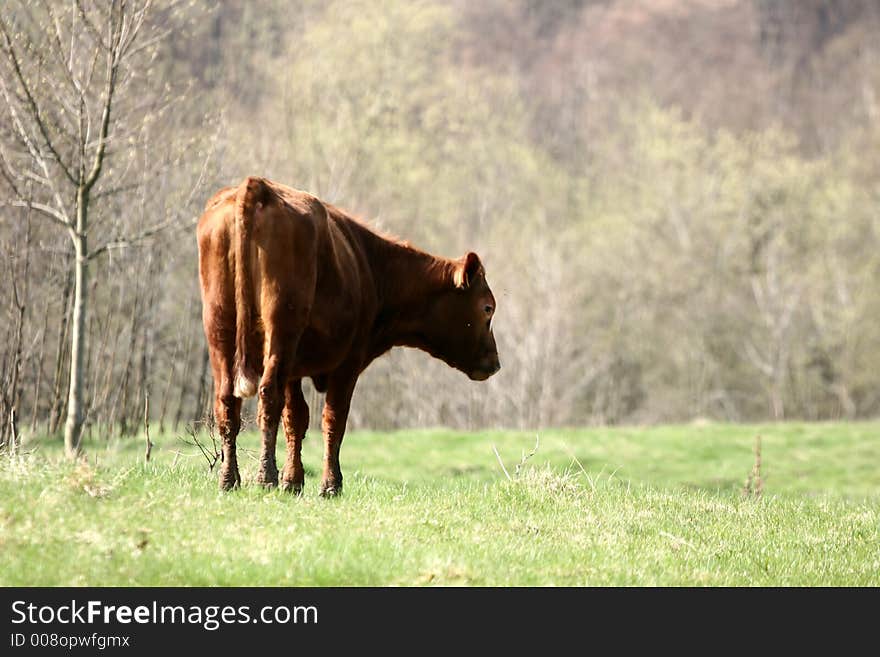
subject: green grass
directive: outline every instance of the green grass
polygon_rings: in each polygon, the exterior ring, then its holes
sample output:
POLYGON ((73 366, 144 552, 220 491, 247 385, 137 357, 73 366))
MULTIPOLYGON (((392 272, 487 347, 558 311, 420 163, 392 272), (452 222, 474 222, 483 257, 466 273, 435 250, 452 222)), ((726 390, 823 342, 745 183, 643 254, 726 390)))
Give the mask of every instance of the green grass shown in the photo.
POLYGON ((242 442, 243 490, 221 495, 202 457, 170 435, 160 438, 151 463, 143 463, 141 442, 87 444, 87 462, 66 463, 57 442, 44 440, 30 456, 0 459, 0 585, 880 585, 880 423, 849 424, 704 425, 639 428, 554 430, 542 432, 538 452, 515 474, 516 465, 534 446, 534 434, 511 432, 464 433, 441 430, 349 434, 342 451, 346 488, 343 498, 325 501, 317 496, 321 439, 311 434, 306 443, 307 485, 302 499, 254 486, 256 437, 247 434, 242 442), (753 462, 753 437, 763 436, 763 498, 744 498, 740 490, 753 462), (491 448, 495 444, 514 480, 507 481, 491 448))

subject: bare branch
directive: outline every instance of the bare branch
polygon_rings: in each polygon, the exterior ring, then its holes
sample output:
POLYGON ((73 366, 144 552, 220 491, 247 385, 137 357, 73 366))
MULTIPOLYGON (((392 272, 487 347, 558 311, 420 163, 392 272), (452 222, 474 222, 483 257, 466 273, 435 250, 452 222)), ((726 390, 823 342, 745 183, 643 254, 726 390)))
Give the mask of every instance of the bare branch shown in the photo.
POLYGON ((12 207, 19 207, 33 209, 43 214, 43 215, 69 230, 73 229, 65 215, 60 212, 56 209, 41 203, 38 203, 22 199, 17 199, 10 201, 0 201, 0 204, 12 207))
POLYGON ((131 15, 131 21, 129 25, 129 32, 126 38, 122 40, 122 47, 123 55, 133 54, 128 50, 136 40, 139 33, 146 21, 146 18, 152 8, 153 0, 145 0, 139 9, 132 10, 131 15))
POLYGON ((92 195, 91 199, 98 199, 112 196, 139 188, 141 185, 140 181, 108 189, 104 189, 92 195))
POLYGON ((112 103, 118 68, 118 30, 114 30, 112 23, 112 11, 111 9, 110 24, 110 42, 111 46, 108 52, 108 68, 98 142, 91 169, 83 184, 86 190, 90 190, 100 175, 105 155, 112 103))
POLYGON ((99 30, 91 21, 82 5, 81 0, 75 0, 75 4, 80 18, 85 26, 87 31, 95 40, 102 49, 106 51, 110 49, 109 44, 104 42, 104 40, 99 30))
POLYGON ((49 181, 45 176, 42 176, 35 171, 28 170, 21 174, 21 178, 25 178, 28 180, 32 180, 39 185, 51 188, 49 181))
POLYGON ((60 68, 64 71, 66 79, 77 92, 82 100, 84 93, 81 87, 77 82, 74 67, 74 36, 76 31, 72 26, 71 31, 71 44, 66 57, 64 53, 65 49, 63 43, 63 33, 61 25, 50 0, 43 0, 44 8, 52 22, 55 49, 57 50, 57 58, 61 65, 60 68))
POLYGON ((97 257, 104 253, 114 249, 120 249, 132 247, 145 240, 175 225, 178 230, 194 226, 197 220, 193 219, 189 222, 180 223, 176 217, 173 217, 148 228, 132 237, 119 239, 105 244, 89 253, 87 258, 92 259, 97 257))
POLYGON ((15 104, 5 83, 3 76, 0 76, 0 90, 6 102, 7 108, 10 114, 14 128, 20 140, 36 163, 40 166, 55 198, 56 203, 59 208, 63 208, 64 204, 58 191, 52 182, 52 178, 46 161, 42 154, 28 134, 20 118, 16 109, 15 104))
POLYGON ((13 168, 9 162, 1 145, 0 146, 0 172, 13 191, 16 197, 23 197, 16 184, 15 178, 21 177, 15 175, 13 168))
POLYGON ((25 79, 20 67, 19 61, 6 28, 5 21, 0 17, 0 35, 2 35, 8 60, 25 95, 32 117, 53 157, 65 175, 71 183, 78 184, 60 156, 49 135, 45 122, 31 91, 30 87, 25 79))
POLYGON ((178 435, 178 440, 186 444, 197 447, 206 460, 211 472, 216 464, 222 457, 222 453, 217 447, 213 431, 209 426, 210 433, 212 440, 212 449, 208 450, 206 446, 199 440, 196 429, 191 425, 187 425, 185 429, 190 438, 189 441, 178 435))
POLYGON ((44 158, 26 130, 17 112, 14 102, 2 76, 0 76, 0 88, 10 114, 13 126, 18 137, 33 159, 48 173, 44 158))
POLYGON ((126 49, 125 54, 126 57, 130 57, 139 52, 166 39, 174 31, 170 29, 166 29, 159 32, 154 36, 144 41, 135 47, 126 49))

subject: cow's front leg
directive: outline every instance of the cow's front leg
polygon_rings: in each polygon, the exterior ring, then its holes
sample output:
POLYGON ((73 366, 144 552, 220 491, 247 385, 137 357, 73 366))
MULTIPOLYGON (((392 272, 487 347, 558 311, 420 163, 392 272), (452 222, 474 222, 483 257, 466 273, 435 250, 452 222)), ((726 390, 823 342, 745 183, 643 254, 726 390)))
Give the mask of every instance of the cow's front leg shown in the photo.
POLYGON ((324 497, 332 497, 341 494, 343 480, 339 460, 339 454, 345 430, 352 395, 357 377, 356 373, 347 374, 336 373, 328 379, 328 388, 322 416, 322 425, 324 441, 323 473, 320 494, 324 497))
POLYGON ((304 470, 301 458, 302 442, 308 429, 309 419, 309 409, 303 396, 300 378, 285 383, 285 403, 282 415, 282 419, 285 432, 287 447, 287 455, 281 478, 281 489, 297 495, 301 494, 304 483, 304 470))

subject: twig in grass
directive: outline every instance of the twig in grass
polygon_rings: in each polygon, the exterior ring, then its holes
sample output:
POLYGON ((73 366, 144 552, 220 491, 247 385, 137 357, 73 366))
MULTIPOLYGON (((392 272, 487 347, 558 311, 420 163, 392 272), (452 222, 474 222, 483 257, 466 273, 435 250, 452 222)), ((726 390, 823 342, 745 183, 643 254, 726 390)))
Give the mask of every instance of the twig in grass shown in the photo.
POLYGON ((536 442, 534 447, 531 452, 527 454, 523 453, 521 460, 515 467, 515 476, 519 476, 522 469, 526 462, 535 455, 538 449, 539 445, 539 435, 536 434, 536 442))
POLYGON ((145 435, 145 463, 150 461, 153 444, 151 441, 149 431, 149 393, 145 393, 144 421, 145 435))
POLYGON ((223 462, 223 454, 220 448, 215 431, 215 419, 213 414, 208 414, 206 418, 203 421, 204 426, 206 427, 212 444, 212 452, 215 457, 214 464, 218 461, 223 462))
POLYGON ((757 497, 761 497, 763 490, 763 481, 761 475, 761 466, 762 462, 761 455, 761 436, 756 434, 754 445, 754 463, 752 468, 746 479, 742 492, 744 497, 752 496, 757 497))
POLYGON ((221 453, 217 448, 216 439, 211 429, 210 434, 212 441, 212 448, 210 451, 199 439, 196 431, 192 424, 186 425, 186 431, 191 440, 187 440, 179 436, 177 438, 186 444, 197 447, 205 458, 208 465, 211 472, 221 457, 221 453))
POLYGON ((503 472, 508 480, 512 481, 514 477, 518 478, 526 462, 536 454, 539 446, 539 435, 536 435, 536 440, 535 447, 527 454, 523 453, 521 460, 515 467, 514 472, 514 476, 512 477, 506 468, 495 445, 493 443, 492 448, 501 467, 503 472))

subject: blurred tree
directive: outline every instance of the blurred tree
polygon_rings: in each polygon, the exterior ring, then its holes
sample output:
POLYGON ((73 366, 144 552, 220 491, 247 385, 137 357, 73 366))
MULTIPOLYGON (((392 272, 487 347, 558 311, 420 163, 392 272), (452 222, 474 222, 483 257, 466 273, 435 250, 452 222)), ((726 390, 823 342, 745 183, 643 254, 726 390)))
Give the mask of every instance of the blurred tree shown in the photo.
POLYGON ((123 221, 96 231, 100 208, 113 208, 113 197, 141 186, 149 177, 150 168, 142 166, 135 157, 156 133, 149 128, 170 102, 168 91, 147 78, 160 39, 168 34, 168 26, 150 22, 151 0, 132 2, 114 0, 110 3, 77 1, 62 8, 52 4, 22 1, 6 7, 0 21, 0 90, 3 99, 4 127, 0 132, 0 169, 9 195, 7 205, 25 207, 61 228, 69 238, 73 251, 72 319, 70 324, 69 385, 64 443, 69 456, 78 453, 85 413, 87 332, 91 314, 89 277, 95 258, 107 251, 150 237, 179 220, 175 214, 132 235, 123 221))
MULTIPOLYGON (((880 292, 880 112, 880 11, 870 0, 612 0, 447 2, 276 0, 187 3, 156 0, 117 75, 100 174, 88 196, 88 233, 83 402, 86 431, 128 432, 143 411, 143 396, 151 389, 154 412, 171 426, 201 417, 208 383, 196 279, 194 240, 162 231, 134 248, 120 249, 155 226, 188 227, 212 191, 250 174, 266 175, 318 194, 429 250, 456 258, 469 248, 481 252, 499 303, 495 326, 505 368, 484 386, 463 386, 457 374, 417 353, 395 352, 369 368, 351 422, 376 427, 441 424, 466 427, 678 421, 701 415, 726 419, 865 417, 880 413, 880 292)), ((55 5, 17 0, 3 5, 1 140, 4 161, 0 196, 19 205, 0 222, 0 247, 21 285, 1 289, 0 381, 16 381, 18 405, 52 429, 63 412, 72 349, 77 187, 79 162, 94 162, 109 61, 80 14, 91 17, 105 43, 123 3, 55 5), (27 211, 31 213, 31 266, 24 267, 27 211), (79 116, 93 121, 88 140, 78 141, 79 116), (27 288, 27 307, 22 313, 13 293, 27 288), (35 101, 33 107, 15 70, 14 58, 35 101), (62 215, 41 223, 48 210, 62 215)))

